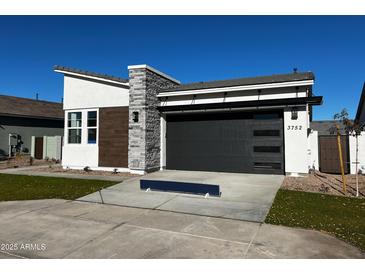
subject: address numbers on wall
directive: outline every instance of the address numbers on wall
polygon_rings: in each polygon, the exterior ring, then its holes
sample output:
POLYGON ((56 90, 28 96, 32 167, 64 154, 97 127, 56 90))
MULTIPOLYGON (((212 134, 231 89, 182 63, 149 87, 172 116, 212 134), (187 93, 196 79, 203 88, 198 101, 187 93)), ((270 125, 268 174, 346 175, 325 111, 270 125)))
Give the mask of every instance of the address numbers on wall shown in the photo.
POLYGON ((287 130, 302 130, 302 126, 300 125, 294 125, 296 126, 292 125, 288 125, 287 128, 287 130))

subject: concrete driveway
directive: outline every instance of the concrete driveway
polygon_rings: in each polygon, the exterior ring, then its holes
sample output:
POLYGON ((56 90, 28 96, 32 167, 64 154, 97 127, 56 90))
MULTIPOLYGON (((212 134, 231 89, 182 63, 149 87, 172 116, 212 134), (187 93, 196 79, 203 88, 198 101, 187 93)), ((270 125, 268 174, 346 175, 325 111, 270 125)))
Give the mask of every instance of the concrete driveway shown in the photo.
POLYGON ((110 204, 117 205, 149 209, 154 209, 199 215, 257 222, 263 222, 270 208, 277 191, 282 183, 284 176, 280 175, 266 175, 212 172, 182 171, 165 170, 148 174, 142 178, 150 179, 213 184, 220 185, 221 193, 221 197, 210 197, 206 198, 201 195, 194 195, 153 191, 147 192, 140 190, 139 181, 141 177, 130 179, 101 191, 101 193, 94 193, 78 199, 84 201, 110 204))
POLYGON ((0 202, 0 241, 1 245, 0 258, 242 258, 364 258, 364 254, 354 247, 329 235, 314 231, 227 219, 209 217, 155 210, 96 204, 97 203, 75 202, 51 199, 47 200, 0 202))

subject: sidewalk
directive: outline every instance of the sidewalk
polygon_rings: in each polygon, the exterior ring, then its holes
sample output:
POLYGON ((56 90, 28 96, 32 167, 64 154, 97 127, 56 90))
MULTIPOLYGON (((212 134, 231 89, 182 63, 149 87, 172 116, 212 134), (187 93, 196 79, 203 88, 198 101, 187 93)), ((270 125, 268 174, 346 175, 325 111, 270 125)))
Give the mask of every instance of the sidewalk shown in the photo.
POLYGON ((170 258, 174 259, 183 258, 220 259, 247 258, 275 258, 282 259, 295 258, 299 259, 310 258, 364 258, 364 254, 355 247, 348 244, 327 234, 316 231, 233 220, 154 210, 143 209, 55 199, 43 200, 0 202, 0 238, 5 243, 18 243, 18 248, 6 251, 0 251, 0 258, 51 258, 55 259, 66 258, 104 259, 111 258, 130 259, 149 258, 170 258), (45 249, 19 249, 20 245, 30 243, 39 246, 43 245, 45 249))

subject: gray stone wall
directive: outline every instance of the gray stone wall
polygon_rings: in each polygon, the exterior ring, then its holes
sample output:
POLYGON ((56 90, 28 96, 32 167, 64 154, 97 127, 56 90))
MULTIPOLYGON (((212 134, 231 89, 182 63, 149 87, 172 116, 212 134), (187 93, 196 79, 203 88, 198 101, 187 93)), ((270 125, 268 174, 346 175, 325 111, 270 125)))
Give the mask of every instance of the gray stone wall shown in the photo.
POLYGON ((159 89, 171 87, 177 85, 176 83, 146 68, 129 69, 130 98, 129 96, 129 152, 128 156, 129 160, 129 168, 135 170, 142 170, 147 172, 151 171, 158 170, 160 166, 160 116, 159 111, 155 108, 158 106, 159 102, 157 95, 159 89), (134 112, 138 112, 139 118, 138 122, 133 122, 134 112))

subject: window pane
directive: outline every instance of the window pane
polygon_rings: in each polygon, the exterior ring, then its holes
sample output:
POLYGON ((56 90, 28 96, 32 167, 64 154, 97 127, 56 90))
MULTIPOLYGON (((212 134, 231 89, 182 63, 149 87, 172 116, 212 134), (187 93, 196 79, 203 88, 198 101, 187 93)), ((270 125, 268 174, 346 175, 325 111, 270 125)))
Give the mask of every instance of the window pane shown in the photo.
POLYGON ((281 163, 275 162, 255 162, 254 164, 254 168, 259 169, 281 169, 281 163))
POLYGON ((278 130, 254 130, 254 136, 280 136, 280 131, 278 130))
POLYGON ((88 129, 88 143, 91 144, 96 144, 96 134, 97 130, 95 129, 88 129))
POLYGON ((97 112, 95 111, 89 111, 88 114, 88 119, 87 126, 90 127, 96 127, 97 125, 97 112))
POLYGON ((69 112, 68 115, 68 127, 81 127, 81 112, 69 112))
POLYGON ((276 153, 280 153, 281 149, 280 150, 280 146, 254 146, 254 152, 261 152, 276 153))
POLYGON ((68 132, 68 143, 73 144, 73 143, 78 144, 82 143, 81 142, 81 129, 69 129, 68 132))

